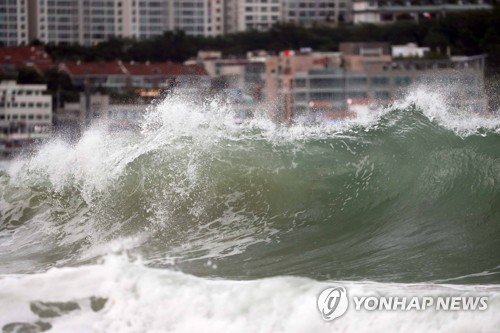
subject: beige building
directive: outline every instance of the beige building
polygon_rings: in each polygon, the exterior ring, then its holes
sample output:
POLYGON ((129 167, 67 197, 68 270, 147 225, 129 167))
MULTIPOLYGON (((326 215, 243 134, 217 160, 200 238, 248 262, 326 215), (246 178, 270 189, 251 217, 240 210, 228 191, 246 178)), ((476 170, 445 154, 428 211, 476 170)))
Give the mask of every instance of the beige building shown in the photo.
POLYGON ((342 43, 338 54, 311 53, 307 54, 284 52, 277 57, 270 57, 266 64, 266 97, 269 104, 277 106, 274 115, 278 121, 289 122, 298 117, 316 119, 320 117, 335 118, 349 116, 349 111, 369 112, 370 106, 386 105, 398 98, 411 86, 421 84, 428 86, 436 85, 445 94, 450 94, 450 101, 458 107, 473 110, 486 110, 486 101, 484 93, 484 71, 485 55, 467 57, 452 57, 448 59, 434 60, 408 58, 394 59, 391 55, 391 49, 387 43, 342 43))
POLYGON ((307 52, 283 51, 278 56, 268 57, 266 61, 266 78, 265 82, 266 100, 268 104, 276 106, 274 113, 274 119, 288 121, 293 118, 293 111, 294 103, 293 94, 295 87, 295 77, 297 73, 306 71, 312 69, 339 68, 341 64, 341 58, 339 53, 333 52, 329 53, 319 52, 307 52))
POLYGON ((206 70, 212 81, 212 90, 237 89, 251 96, 257 101, 263 100, 263 92, 265 84, 265 70, 267 53, 263 51, 248 52, 246 57, 236 58, 223 58, 221 52, 215 51, 200 51, 197 58, 184 63, 187 65, 195 65, 202 66, 206 70))

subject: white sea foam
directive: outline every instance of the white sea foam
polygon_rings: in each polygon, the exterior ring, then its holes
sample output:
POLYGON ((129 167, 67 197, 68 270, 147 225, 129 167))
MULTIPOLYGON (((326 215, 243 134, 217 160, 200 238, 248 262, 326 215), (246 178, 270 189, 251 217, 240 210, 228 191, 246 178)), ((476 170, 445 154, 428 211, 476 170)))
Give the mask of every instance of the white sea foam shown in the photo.
MULTIPOLYGON (((32 324, 40 320, 30 309, 30 302, 78 302, 80 309, 52 318, 41 319, 51 323, 53 332, 338 332, 356 331, 384 332, 417 331, 490 332, 500 329, 500 290, 498 286, 448 286, 432 284, 405 285, 362 282, 320 282, 309 279, 279 276, 267 279, 247 281, 210 280, 167 270, 157 270, 117 257, 109 257, 103 264, 70 268, 55 268, 43 274, 5 276, 0 279, 0 327, 17 322, 32 324), (331 323, 324 322, 316 309, 316 297, 326 286, 341 284, 351 292, 361 294, 371 292, 387 295, 409 294, 430 296, 442 293, 464 293, 490 296, 489 309, 483 312, 350 312, 331 323), (96 312, 91 310, 91 296, 108 298, 105 308, 96 312)), ((68 187, 77 187, 87 205, 100 205, 98 193, 106 193, 131 162, 144 155, 168 146, 174 153, 180 151, 175 168, 168 169, 178 173, 168 193, 162 185, 146 208, 151 211, 151 226, 117 237, 111 233, 120 229, 126 221, 111 224, 105 232, 99 232, 102 220, 92 215, 89 219, 84 209, 61 225, 47 223, 46 211, 32 218, 29 225, 13 231, 2 230, 0 253, 15 252, 22 248, 37 251, 36 244, 51 242, 51 238, 39 234, 51 235, 57 226, 65 237, 53 246, 70 245, 86 237, 92 244, 77 255, 80 260, 88 260, 106 253, 136 248, 148 242, 151 230, 163 227, 171 218, 173 210, 193 193, 212 190, 202 164, 209 163, 213 152, 224 138, 228 146, 233 141, 249 139, 263 141, 272 145, 290 144, 292 153, 305 140, 334 136, 344 139, 356 138, 356 131, 377 128, 380 117, 396 109, 414 106, 422 110, 425 116, 460 134, 475 134, 480 129, 498 129, 500 123, 498 119, 453 112, 441 93, 419 88, 390 108, 373 113, 367 117, 331 124, 307 124, 299 122, 288 127, 277 125, 265 117, 257 117, 241 125, 235 125, 229 106, 218 100, 202 105, 194 105, 181 99, 167 99, 151 109, 144 119, 141 136, 110 135, 101 127, 89 129, 74 146, 55 139, 30 158, 9 163, 7 180, 17 187, 49 182, 50 192, 62 192, 68 187)), ((240 200, 237 191, 219 200, 227 205, 218 218, 185 231, 190 249, 180 247, 176 253, 164 253, 169 258, 195 251, 194 260, 220 258, 245 251, 248 245, 263 242, 278 231, 258 224, 259 219, 251 209, 232 209, 232 202, 240 200)), ((360 156, 357 164, 352 164, 355 176, 367 183, 372 176, 374 165, 367 157, 360 156)), ((205 203, 194 200, 189 209, 189 216, 198 217, 205 203)), ((357 155, 355 147, 349 142, 340 141, 352 155, 357 155)), ((0 202, 4 212, 19 214, 5 202, 0 202)), ((13 261, 6 269, 17 270, 22 263, 13 261)), ((237 149, 252 149, 243 145, 237 149)), ((217 267, 206 261, 216 271, 217 267)), ((144 192, 146 198, 152 192, 144 192)))
POLYGON ((483 130, 496 130, 500 129, 500 117, 485 110, 480 110, 486 106, 478 105, 477 101, 469 106, 462 104, 457 105, 457 100, 461 100, 460 93, 460 86, 437 84, 421 84, 410 89, 404 97, 396 101, 389 109, 409 109, 414 107, 422 111, 428 119, 436 121, 442 126, 449 129, 462 136, 474 135, 483 130))
MULTIPOLYGON (((453 107, 453 95, 444 87, 436 89, 432 86, 419 86, 409 91, 406 96, 384 109, 378 109, 357 118, 331 123, 322 123, 314 124, 298 121, 290 126, 284 126, 274 123, 263 111, 254 118, 240 125, 235 124, 231 105, 217 98, 206 103, 198 105, 190 102, 189 98, 176 96, 164 100, 150 107, 141 124, 142 129, 141 137, 132 139, 129 135, 107 133, 103 124, 88 129, 76 144, 70 145, 58 139, 49 142, 31 157, 11 163, 7 170, 14 180, 20 183, 26 180, 25 173, 42 174, 51 182, 55 190, 61 190, 70 183, 78 184, 87 200, 91 201, 91 194, 96 191, 104 191, 122 172, 126 165, 141 155, 169 145, 190 151, 194 168, 200 152, 208 152, 222 139, 239 141, 244 139, 265 140, 275 144, 296 143, 305 140, 330 137, 328 136, 355 138, 358 130, 362 128, 369 130, 377 127, 380 118, 396 109, 410 109, 414 106, 422 111, 429 119, 438 121, 440 125, 453 130, 462 135, 476 134, 479 129, 500 130, 500 118, 472 112, 473 110, 458 110, 453 107)), ((189 176, 195 176, 196 170, 192 169, 189 176)))
POLYGON ((177 272, 147 268, 139 263, 130 263, 123 257, 109 257, 103 264, 81 267, 52 269, 42 274, 0 277, 0 327, 14 322, 32 324, 40 320, 52 325, 51 332, 381 332, 494 332, 500 327, 500 286, 476 286, 421 284, 389 284, 366 282, 320 282, 306 278, 280 277, 248 281, 210 280, 196 277, 177 272), (487 311, 437 311, 430 309, 423 311, 355 311, 352 304, 345 315, 331 322, 323 322, 316 306, 316 298, 325 287, 343 285, 352 294, 362 295, 409 296, 463 295, 489 297, 487 311), (36 301, 50 303, 77 302, 79 309, 51 317, 41 318, 30 309, 30 304, 36 301), (104 309, 93 311, 90 305, 90 297, 102 297, 107 299, 104 309))

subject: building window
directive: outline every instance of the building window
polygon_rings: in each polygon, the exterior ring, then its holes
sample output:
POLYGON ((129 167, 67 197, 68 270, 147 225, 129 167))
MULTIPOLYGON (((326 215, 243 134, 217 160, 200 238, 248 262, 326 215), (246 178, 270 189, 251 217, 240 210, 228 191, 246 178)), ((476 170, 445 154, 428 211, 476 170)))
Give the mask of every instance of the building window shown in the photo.
POLYGON ((295 93, 295 101, 306 101, 307 97, 307 94, 305 93, 295 93))
POLYGON ((389 83, 389 79, 386 77, 373 77, 371 80, 371 82, 372 84, 377 86, 388 85, 389 83))
POLYGON ((398 86, 406 86, 410 84, 411 82, 411 78, 409 77, 395 77, 395 84, 398 86))
POLYGON ((383 91, 379 92, 375 92, 375 98, 378 99, 386 100, 390 98, 390 93, 386 91, 383 91))
POLYGON ((295 84, 296 87, 301 88, 306 86, 306 80, 304 79, 296 79, 295 84))

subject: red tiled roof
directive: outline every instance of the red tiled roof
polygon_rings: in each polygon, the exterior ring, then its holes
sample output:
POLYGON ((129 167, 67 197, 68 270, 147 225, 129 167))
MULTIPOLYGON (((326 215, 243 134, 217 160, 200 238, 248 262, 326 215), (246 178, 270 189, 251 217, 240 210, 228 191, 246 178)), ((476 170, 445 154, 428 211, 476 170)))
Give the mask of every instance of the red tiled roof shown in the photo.
POLYGON ((54 68, 56 67, 54 63, 36 63, 31 66, 40 72, 45 72, 49 69, 54 68))
POLYGON ((134 62, 128 63, 118 61, 114 62, 95 62, 67 63, 62 64, 62 69, 67 71, 71 75, 79 76, 88 75, 115 75, 160 76, 200 75, 208 75, 204 67, 199 65, 186 65, 174 63, 140 63, 134 62))
POLYGON ((79 76, 90 75, 124 75, 126 74, 123 69, 119 62, 68 62, 62 64, 62 68, 66 71, 71 75, 79 76))
POLYGON ((34 64, 38 64, 46 66, 53 66, 53 63, 51 59, 45 51, 43 47, 27 46, 20 46, 16 47, 0 47, 0 64, 12 64, 16 66, 24 66, 29 63, 34 64))
POLYGON ((208 75, 204 67, 199 65, 186 65, 175 63, 122 63, 128 72, 132 75, 142 76, 157 75, 168 76, 191 75, 208 75))

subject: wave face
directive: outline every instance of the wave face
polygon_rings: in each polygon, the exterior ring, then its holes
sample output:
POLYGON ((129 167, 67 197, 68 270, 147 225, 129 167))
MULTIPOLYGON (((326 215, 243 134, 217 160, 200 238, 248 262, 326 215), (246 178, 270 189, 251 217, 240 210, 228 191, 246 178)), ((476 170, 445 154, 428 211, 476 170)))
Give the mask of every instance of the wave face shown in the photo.
POLYGON ((91 263, 104 254, 126 250, 131 256, 140 256, 147 266, 178 269, 198 276, 249 279, 281 275, 294 275, 317 279, 366 280, 399 282, 452 281, 459 283, 500 283, 500 119, 493 117, 477 116, 451 109, 438 94, 418 89, 400 102, 368 119, 357 119, 333 124, 280 126, 258 117, 242 125, 235 125, 230 106, 214 101, 205 105, 193 105, 180 98, 172 98, 153 105, 142 123, 142 133, 109 134, 99 127, 88 130, 78 142, 72 145, 56 139, 48 143, 33 155, 6 163, 0 174, 0 273, 34 273, 53 267, 91 263))
POLYGON ((369 117, 318 125, 299 122, 290 126, 278 126, 262 115, 236 126, 231 106, 217 100, 198 106, 176 96, 153 104, 142 122, 141 133, 108 133, 103 127, 90 128, 74 145, 57 138, 41 147, 36 153, 0 164, 0 324, 3 332, 199 332, 351 332, 450 331, 491 332, 499 329, 500 296, 500 118, 454 108, 445 95, 420 87, 387 109, 372 113, 369 117), (483 312, 459 311, 354 312, 352 306, 343 317, 327 324, 316 309, 316 296, 332 284, 345 286, 349 293, 406 296, 468 295, 489 297, 489 309, 483 312))

